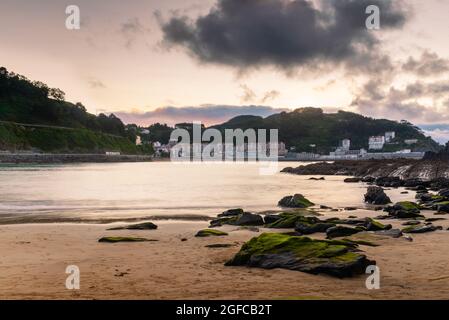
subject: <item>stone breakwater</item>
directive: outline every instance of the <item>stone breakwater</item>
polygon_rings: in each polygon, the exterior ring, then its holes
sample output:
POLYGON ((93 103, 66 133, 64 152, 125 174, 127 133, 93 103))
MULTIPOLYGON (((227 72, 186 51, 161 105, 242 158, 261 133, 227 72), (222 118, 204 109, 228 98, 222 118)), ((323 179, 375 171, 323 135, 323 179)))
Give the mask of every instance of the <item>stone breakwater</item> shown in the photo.
POLYGON ((449 161, 445 160, 420 160, 402 159, 400 160, 383 160, 361 161, 337 161, 330 163, 325 162, 296 167, 296 168, 289 167, 282 170, 282 172, 301 175, 344 175, 362 178, 370 177, 374 178, 387 177, 403 180, 417 179, 425 181, 429 181, 437 179, 449 179, 449 161))
POLYGON ((145 162, 152 161, 152 157, 145 155, 116 155, 94 154, 11 154, 5 153, 7 154, 0 154, 0 163, 7 164, 44 164, 67 163, 102 163, 125 162, 145 162))

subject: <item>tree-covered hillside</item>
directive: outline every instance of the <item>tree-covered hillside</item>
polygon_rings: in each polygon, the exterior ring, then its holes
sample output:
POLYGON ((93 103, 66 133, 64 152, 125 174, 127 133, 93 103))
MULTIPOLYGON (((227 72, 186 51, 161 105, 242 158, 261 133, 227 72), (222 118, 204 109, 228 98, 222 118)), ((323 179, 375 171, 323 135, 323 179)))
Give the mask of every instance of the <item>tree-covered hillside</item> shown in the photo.
POLYGON ((125 127, 121 120, 112 114, 110 115, 101 114, 97 116, 87 112, 85 107, 80 103, 75 104, 65 101, 65 95, 62 90, 48 87, 44 82, 32 81, 21 75, 11 72, 0 66, 0 149, 15 150, 33 149, 50 152, 91 152, 120 151, 124 153, 140 153, 144 151, 135 146, 136 135, 125 127))
POLYGON ((264 118, 252 116, 240 116, 215 127, 222 130, 239 128, 244 129, 252 128, 275 129, 279 129, 279 140, 285 142, 288 147, 295 147, 297 151, 315 151, 321 153, 327 153, 338 147, 342 139, 351 139, 352 149, 368 148, 368 140, 369 136, 383 135, 388 131, 396 131, 395 144, 385 145, 388 152, 408 147, 404 144, 404 139, 418 139, 418 143, 412 147, 416 150, 439 150, 439 145, 430 138, 425 136, 418 128, 407 122, 399 122, 382 119, 374 119, 350 112, 324 113, 320 108, 301 108, 290 112, 284 112, 264 118), (317 146, 312 149, 311 145, 317 146))

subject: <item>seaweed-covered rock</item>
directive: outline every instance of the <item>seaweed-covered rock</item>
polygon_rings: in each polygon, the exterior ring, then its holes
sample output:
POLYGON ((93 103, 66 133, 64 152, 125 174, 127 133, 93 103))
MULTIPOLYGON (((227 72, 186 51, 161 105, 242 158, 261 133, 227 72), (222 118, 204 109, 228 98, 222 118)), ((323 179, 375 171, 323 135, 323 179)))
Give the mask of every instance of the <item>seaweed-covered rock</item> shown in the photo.
POLYGON ((158 226, 151 222, 146 222, 142 223, 136 224, 126 226, 110 228, 106 230, 154 230, 158 228, 158 226))
POLYGON ((373 231, 388 230, 392 228, 392 226, 391 224, 385 225, 375 220, 370 218, 366 218, 365 225, 366 230, 369 231, 373 231))
POLYGON ((410 226, 402 230, 403 233, 421 233, 432 232, 438 230, 442 230, 442 227, 440 226, 428 225, 419 225, 417 226, 410 226))
POLYGON ((327 229, 326 232, 327 238, 332 239, 332 238, 341 237, 351 236, 352 235, 365 230, 364 228, 357 227, 355 228, 343 226, 334 226, 334 227, 327 229))
POLYGON ((335 226, 335 224, 331 223, 325 223, 321 222, 313 224, 306 223, 302 222, 297 222, 294 230, 301 234, 305 235, 309 235, 315 233, 322 233, 326 232, 329 228, 331 228, 335 226))
POLYGON ((221 217, 216 219, 211 220, 210 223, 209 228, 212 228, 219 227, 225 224, 229 224, 232 225, 237 221, 238 217, 239 216, 229 216, 225 217, 221 217))
POLYGON ((284 212, 280 214, 279 213, 280 219, 270 224, 266 225, 266 227, 271 228, 295 228, 298 223, 315 224, 321 222, 317 217, 313 216, 307 216, 298 212, 284 212))
POLYGON ((367 190, 367 192, 364 196, 365 202, 368 203, 378 205, 382 205, 386 204, 391 203, 391 199, 386 195, 383 189, 383 188, 376 186, 369 186, 367 190))
POLYGON ((264 220, 265 224, 271 224, 281 219, 282 219, 282 217, 278 215, 270 214, 264 216, 264 220))
POLYGON ((375 261, 371 261, 364 255, 354 251, 352 246, 341 241, 337 242, 325 240, 313 240, 307 237, 291 236, 283 234, 273 233, 264 233, 244 244, 240 250, 230 261, 226 262, 225 266, 243 266, 256 267, 268 269, 278 268, 282 268, 316 274, 323 273, 342 278, 364 273, 367 266, 375 264, 375 261))
POLYGON ((248 212, 244 212, 244 213, 238 216, 235 222, 231 223, 234 225, 241 226, 259 226, 264 225, 264 222, 263 217, 257 214, 253 214, 248 212))
POLYGON ((292 196, 287 196, 281 199, 278 203, 278 205, 282 207, 293 208, 306 208, 314 205, 314 203, 313 203, 307 199, 301 194, 296 194, 292 196))
POLYGON ((103 237, 99 239, 98 242, 114 243, 121 242, 141 242, 152 241, 156 241, 158 240, 146 239, 148 238, 130 237, 103 237))
POLYGON ((408 201, 402 201, 404 202, 399 202, 392 206, 390 206, 384 209, 385 211, 389 213, 389 215, 395 218, 402 219, 414 218, 423 217, 420 213, 421 206, 416 203, 408 201))
POLYGON ((244 210, 240 208, 236 208, 238 209, 229 209, 218 215, 218 217, 225 217, 236 216, 240 215, 244 213, 244 210))
POLYGON ((213 229, 205 229, 198 231, 195 237, 201 237, 218 236, 226 236, 229 234, 227 233, 219 230, 213 229))

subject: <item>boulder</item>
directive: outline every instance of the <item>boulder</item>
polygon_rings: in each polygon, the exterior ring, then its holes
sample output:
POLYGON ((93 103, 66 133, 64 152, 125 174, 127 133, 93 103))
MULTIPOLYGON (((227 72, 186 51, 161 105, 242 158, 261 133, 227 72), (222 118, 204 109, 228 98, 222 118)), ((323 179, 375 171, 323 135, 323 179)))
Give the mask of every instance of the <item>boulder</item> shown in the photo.
POLYGON ((218 215, 218 217, 222 217, 237 216, 244 213, 244 210, 240 208, 236 208, 238 209, 229 209, 218 215))
POLYGON ((367 266, 376 264, 375 262, 368 259, 365 255, 355 252, 353 248, 354 244, 346 244, 341 241, 337 242, 325 240, 313 240, 307 237, 291 236, 285 234, 273 233, 264 233, 244 244, 240 250, 232 259, 225 263, 226 266, 247 266, 268 269, 281 268, 315 274, 320 274, 322 273, 341 278, 348 277, 359 274, 364 274, 367 266))
POLYGON ((446 198, 449 198, 449 188, 445 188, 447 189, 443 189, 439 191, 438 195, 446 198))
POLYGON ((421 207, 416 203, 408 201, 402 201, 404 202, 399 202, 392 206, 390 206, 384 209, 385 211, 389 213, 389 215, 395 218, 402 219, 414 218, 423 217, 420 213, 420 209, 421 207))
POLYGON ((350 227, 342 226, 333 226, 335 227, 328 228, 326 231, 327 238, 331 239, 333 238, 350 236, 359 232, 364 231, 364 229, 359 227, 354 228, 350 227))
POLYGON ((315 224, 321 222, 317 217, 313 216, 306 216, 302 214, 293 212, 284 212, 279 215, 282 218, 270 224, 266 225, 266 227, 271 228, 295 228, 297 224, 298 223, 315 224))
POLYGON ((438 230, 442 230, 442 227, 440 226, 436 226, 429 224, 431 225, 427 225, 421 226, 423 225, 415 226, 410 226, 402 230, 403 233, 421 233, 432 232, 438 230))
POLYGON ((313 203, 300 194, 296 194, 292 196, 287 196, 281 199, 278 203, 278 205, 282 207, 295 208, 306 208, 314 205, 314 203, 313 203))
POLYGON ((233 225, 242 226, 259 226, 264 225, 264 221, 261 215, 249 213, 250 212, 244 212, 244 213, 238 216, 236 221, 232 223, 233 225))
POLYGON ((227 233, 219 230, 213 229, 205 229, 198 231, 195 237, 201 237, 218 236, 226 236, 229 234, 227 233))
POLYGON ((125 226, 120 227, 116 227, 107 229, 108 230, 154 230, 158 228, 158 226, 151 222, 144 222, 146 223, 142 223, 125 226))
POLYGON ((392 228, 392 226, 391 224, 385 225, 381 223, 370 218, 366 218, 365 225, 366 230, 369 231, 373 231, 388 230, 392 228))
POLYGON ((295 231, 303 235, 309 235, 315 233, 324 233, 330 228, 334 227, 336 225, 332 223, 325 223, 321 222, 313 224, 310 224, 302 222, 298 222, 295 227, 295 231))
POLYGON ((271 224, 281 219, 282 219, 282 217, 278 215, 269 214, 271 215, 266 215, 264 216, 264 220, 265 224, 271 224))
POLYGON ((390 198, 386 195, 383 189, 383 188, 376 186, 372 186, 368 187, 367 192, 364 196, 365 202, 368 203, 378 205, 382 205, 386 204, 391 203, 391 202, 390 198))

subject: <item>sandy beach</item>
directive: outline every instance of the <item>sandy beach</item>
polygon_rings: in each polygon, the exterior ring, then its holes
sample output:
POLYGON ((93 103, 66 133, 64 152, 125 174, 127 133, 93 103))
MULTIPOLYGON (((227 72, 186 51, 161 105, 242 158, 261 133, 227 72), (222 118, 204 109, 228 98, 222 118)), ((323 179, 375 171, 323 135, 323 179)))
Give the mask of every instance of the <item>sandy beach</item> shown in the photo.
MULTIPOLYGON (((208 222, 157 221, 159 229, 144 231, 105 231, 109 227, 121 224, 96 225, 82 224, 29 224, 0 226, 2 258, 0 262, 0 299, 390 299, 447 299, 449 295, 449 273, 447 269, 447 249, 449 245, 449 221, 438 221, 444 230, 430 233, 413 235, 413 243, 403 238, 396 239, 369 235, 370 239, 381 246, 375 247, 360 246, 369 258, 376 260, 381 272, 381 288, 377 290, 367 290, 365 284, 367 274, 348 279, 339 279, 323 275, 312 275, 300 272, 280 269, 268 270, 243 267, 225 267, 224 263, 236 253, 244 242, 262 232, 273 232, 277 230, 261 228, 259 233, 228 226, 219 229, 229 232, 229 236, 221 237, 194 238, 197 231, 208 226, 208 222), (78 265, 81 274, 80 290, 68 290, 65 286, 66 277, 65 270, 68 265, 78 265), (99 238, 112 235, 145 237, 159 241, 136 243, 98 243, 99 238), (208 248, 204 246, 218 243, 234 244, 228 248, 208 248)), ((334 213, 341 218, 351 215, 375 217, 378 213, 366 210, 334 213)), ((394 227, 400 227, 401 221, 387 220, 383 223, 392 223, 394 227)), ((428 216, 433 216, 432 212, 423 212, 428 216)))

